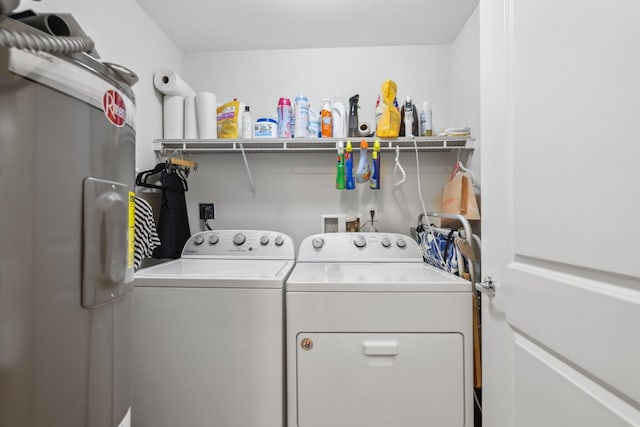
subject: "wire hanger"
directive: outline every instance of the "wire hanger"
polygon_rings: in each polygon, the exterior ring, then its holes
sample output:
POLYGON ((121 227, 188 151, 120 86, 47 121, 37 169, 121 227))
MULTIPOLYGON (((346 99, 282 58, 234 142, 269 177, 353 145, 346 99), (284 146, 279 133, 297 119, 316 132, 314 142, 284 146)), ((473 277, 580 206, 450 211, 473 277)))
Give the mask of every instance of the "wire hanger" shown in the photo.
POLYGON ((396 172, 398 169, 400 171, 402 176, 400 180, 392 184, 392 187, 396 187, 402 184, 406 179, 406 174, 402 166, 399 161, 400 150, 398 145, 396 145, 396 151, 395 162, 393 171, 393 175, 395 178, 396 172))
POLYGON ((476 181, 474 172, 463 165, 459 158, 460 153, 460 149, 458 147, 457 154, 456 164, 450 177, 454 177, 458 172, 462 172, 467 174, 470 178, 473 186, 476 186, 476 181))

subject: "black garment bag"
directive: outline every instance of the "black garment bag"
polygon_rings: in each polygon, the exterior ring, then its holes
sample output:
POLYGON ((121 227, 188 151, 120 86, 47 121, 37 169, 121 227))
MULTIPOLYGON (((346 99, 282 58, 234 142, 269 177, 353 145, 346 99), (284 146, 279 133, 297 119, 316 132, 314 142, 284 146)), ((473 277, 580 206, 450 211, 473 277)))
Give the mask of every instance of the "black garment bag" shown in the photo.
POLYGON ((185 193, 188 189, 186 180, 177 169, 165 169, 161 174, 161 181, 162 195, 160 212, 158 224, 158 234, 162 245, 154 249, 153 258, 170 258, 175 259, 180 258, 183 247, 191 235, 189 225, 185 197, 185 193))
POLYGON ((144 187, 162 189, 162 195, 157 230, 161 245, 155 248, 153 252, 153 258, 160 259, 170 258, 175 259, 180 258, 183 247, 191 235, 189 225, 185 197, 185 193, 188 189, 187 181, 178 168, 166 163, 159 163, 152 169, 141 172, 136 176, 136 185, 144 187), (149 178, 160 173, 160 185, 151 183, 149 178))

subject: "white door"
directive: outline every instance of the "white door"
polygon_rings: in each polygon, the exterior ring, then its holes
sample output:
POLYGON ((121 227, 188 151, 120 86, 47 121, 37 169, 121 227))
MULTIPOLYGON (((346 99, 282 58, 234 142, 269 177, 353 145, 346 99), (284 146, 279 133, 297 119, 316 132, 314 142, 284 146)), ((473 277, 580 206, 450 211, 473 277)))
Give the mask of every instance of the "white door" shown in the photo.
POLYGON ((480 0, 482 105, 483 276, 492 275, 496 285, 496 297, 482 296, 483 364, 483 419, 485 427, 595 427, 640 426, 640 129, 640 2, 633 0, 480 0))

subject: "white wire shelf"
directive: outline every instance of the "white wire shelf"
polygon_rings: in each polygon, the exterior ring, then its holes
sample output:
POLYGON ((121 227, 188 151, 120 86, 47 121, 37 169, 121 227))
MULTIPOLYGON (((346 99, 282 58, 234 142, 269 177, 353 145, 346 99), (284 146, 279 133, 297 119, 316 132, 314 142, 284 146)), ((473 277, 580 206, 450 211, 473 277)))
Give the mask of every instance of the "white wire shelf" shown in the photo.
MULTIPOLYGON (((169 153, 173 151, 185 153, 226 153, 242 151, 251 152, 324 152, 335 151, 337 142, 341 140, 346 143, 347 138, 263 138, 257 139, 158 139, 153 141, 155 152, 169 153)), ((418 137, 378 138, 381 145, 381 151, 388 151, 395 150, 397 146, 400 151, 414 151, 414 139, 419 151, 438 151, 473 150, 475 138, 470 136, 460 137, 446 137, 436 136, 434 137, 418 137)), ((353 150, 359 149, 360 143, 364 138, 372 148, 376 137, 351 137, 353 150)))

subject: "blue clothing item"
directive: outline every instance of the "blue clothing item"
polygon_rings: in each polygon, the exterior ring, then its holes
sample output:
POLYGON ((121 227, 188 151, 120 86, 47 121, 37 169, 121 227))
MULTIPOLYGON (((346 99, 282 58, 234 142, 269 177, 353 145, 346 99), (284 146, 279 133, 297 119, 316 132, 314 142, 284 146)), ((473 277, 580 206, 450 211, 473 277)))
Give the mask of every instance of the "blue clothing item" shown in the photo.
POLYGON ((435 230, 432 232, 427 229, 417 232, 417 240, 419 245, 425 262, 436 267, 456 275, 460 275, 460 269, 458 263, 458 251, 455 245, 455 238, 460 237, 458 231, 452 230, 447 234, 441 233, 435 230))

